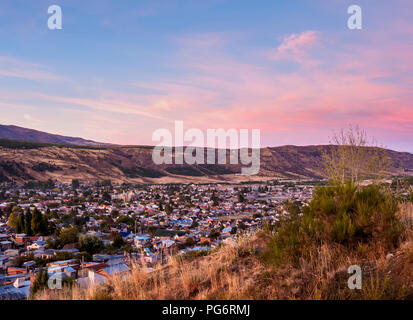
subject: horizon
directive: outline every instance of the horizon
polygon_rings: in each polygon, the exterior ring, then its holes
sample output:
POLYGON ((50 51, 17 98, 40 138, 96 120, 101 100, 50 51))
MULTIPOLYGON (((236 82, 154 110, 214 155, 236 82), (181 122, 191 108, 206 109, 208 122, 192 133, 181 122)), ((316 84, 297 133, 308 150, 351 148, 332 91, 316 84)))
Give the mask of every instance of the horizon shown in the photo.
POLYGON ((118 3, 109 0, 101 1, 57 0, 52 3, 62 7, 63 30, 49 30, 47 26, 49 1, 42 0, 34 2, 5 0, 0 7, 0 85, 0 107, 3 123, 55 134, 120 145, 155 145, 151 138, 154 131, 160 128, 172 129, 174 120, 184 120, 186 128, 261 129, 261 147, 328 145, 333 132, 357 123, 387 149, 413 153, 413 92, 413 23, 411 17, 413 3, 403 0, 387 3, 379 3, 362 0, 356 2, 363 8, 363 30, 347 29, 347 8, 353 1, 290 1, 286 4, 263 0, 259 5, 230 0, 216 0, 206 3, 187 1, 125 1, 118 3))
MULTIPOLYGON (((83 140, 92 141, 96 143, 101 143, 101 145, 91 145, 89 146, 85 145, 85 147, 100 147, 104 148, 117 147, 155 147, 155 144, 151 145, 141 144, 116 144, 108 143, 104 141, 97 141, 85 139, 81 137, 67 136, 62 137, 76 138, 83 139, 83 140)), ((304 145, 288 144, 268 146, 261 146, 260 149, 270 148, 293 147, 309 147, 336 146, 336 144, 329 143, 325 144, 312 144, 304 145)), ((380 148, 401 153, 406 153, 413 154, 413 152, 406 151, 393 149, 382 146, 377 146, 380 148)), ((2 125, 0 122, 0 126, 11 126, 25 129, 38 131, 39 130, 29 128, 21 127, 14 125, 2 125)), ((209 149, 224 149, 219 147, 196 146, 194 147, 209 149)), ((226 150, 232 150, 230 149, 238 150, 243 149, 242 147, 232 148, 227 146, 226 150)), ((186 144, 182 145, 178 145, 172 147, 174 148, 186 147, 189 145, 186 144)), ((41 131, 38 132, 46 133, 52 135, 63 136, 59 134, 41 131)), ((19 139, 15 139, 1 138, 0 139, 13 140, 19 141, 19 139)), ((45 144, 52 144, 54 143, 49 143, 45 142, 45 144)), ((375 146, 365 146, 368 147, 366 148, 375 146)), ((30 140, 24 140, 30 142, 30 140)), ((251 147, 248 148, 251 149, 251 147)))

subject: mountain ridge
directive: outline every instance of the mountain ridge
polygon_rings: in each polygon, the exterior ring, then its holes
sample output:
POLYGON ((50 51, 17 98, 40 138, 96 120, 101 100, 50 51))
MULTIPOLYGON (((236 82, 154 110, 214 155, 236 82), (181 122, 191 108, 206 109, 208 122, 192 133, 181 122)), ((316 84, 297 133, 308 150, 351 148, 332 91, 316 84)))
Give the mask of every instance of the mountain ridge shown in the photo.
MULTIPOLYGON (((201 183, 222 182, 233 183, 247 181, 261 181, 279 179, 323 179, 322 153, 331 151, 332 145, 326 145, 265 147, 260 149, 260 172, 254 176, 240 176, 242 164, 229 164, 229 151, 227 150, 227 164, 196 164, 192 165, 182 164, 168 164, 156 165, 152 159, 153 146, 129 146, 102 144, 81 138, 63 137, 70 140, 58 138, 52 143, 33 140, 40 136, 34 136, 32 141, 22 141, 27 137, 19 135, 22 139, 18 140, 3 138, 0 131, 0 182, 13 182, 22 184, 28 181, 51 179, 66 182, 76 179, 86 182, 109 179, 118 182, 143 183, 201 183), (75 142, 87 143, 81 146, 75 142)), ((413 174, 413 153, 386 150, 391 162, 389 173, 393 175, 408 175, 413 174)))
POLYGON ((82 145, 89 146, 108 145, 107 143, 103 143, 85 139, 78 137, 72 137, 55 134, 48 133, 43 131, 36 130, 13 125, 0 125, 0 138, 7 139, 26 141, 36 142, 41 143, 64 144, 69 145, 82 145))

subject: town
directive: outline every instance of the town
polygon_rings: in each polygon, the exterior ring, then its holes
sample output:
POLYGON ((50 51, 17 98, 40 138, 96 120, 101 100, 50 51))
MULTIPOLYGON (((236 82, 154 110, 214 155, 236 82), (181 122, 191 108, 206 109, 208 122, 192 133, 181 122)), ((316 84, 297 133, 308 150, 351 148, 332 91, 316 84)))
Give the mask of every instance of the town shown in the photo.
POLYGON ((133 268, 144 268, 150 273, 153 266, 166 263, 172 256, 181 255, 188 257, 205 255, 229 241, 233 241, 241 234, 255 231, 265 224, 274 225, 287 215, 287 206, 293 203, 304 205, 311 199, 315 187, 320 181, 273 180, 261 183, 221 184, 180 184, 146 185, 116 184, 108 180, 87 184, 80 183, 77 179, 67 184, 50 180, 28 182, 22 187, 4 184, 0 191, 0 299, 26 299, 32 297, 41 288, 51 287, 47 279, 59 279, 65 284, 76 284, 84 288, 106 282, 113 276, 126 277, 133 268))

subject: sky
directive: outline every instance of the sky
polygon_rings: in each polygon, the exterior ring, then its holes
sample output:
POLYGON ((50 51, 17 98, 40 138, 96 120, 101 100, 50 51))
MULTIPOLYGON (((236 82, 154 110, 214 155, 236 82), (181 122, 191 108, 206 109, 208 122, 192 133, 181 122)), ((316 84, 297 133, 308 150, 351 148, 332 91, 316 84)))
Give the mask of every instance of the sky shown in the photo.
POLYGON ((413 1, 409 0, 242 0, 152 0, 148 1, 134 0, 1 0, 0 8, 0 124, 11 124, 59 134, 118 144, 153 145, 152 136, 155 130, 163 128, 173 131, 175 120, 183 120, 185 129, 261 129, 261 146, 328 144, 334 132, 356 123, 381 145, 396 150, 413 152, 413 1), (363 30, 349 30, 347 8, 354 3, 362 8, 363 30), (62 8, 63 30, 48 30, 48 7, 55 4, 62 8))

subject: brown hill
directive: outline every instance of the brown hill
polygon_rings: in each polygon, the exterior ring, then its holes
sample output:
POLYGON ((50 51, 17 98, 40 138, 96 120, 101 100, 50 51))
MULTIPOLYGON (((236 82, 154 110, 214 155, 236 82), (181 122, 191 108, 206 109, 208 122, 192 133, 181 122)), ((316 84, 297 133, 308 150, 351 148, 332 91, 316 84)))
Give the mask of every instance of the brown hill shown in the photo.
MULTIPOLYGON (((192 182, 236 182, 250 180, 264 180, 280 178, 291 178, 314 179, 322 178, 322 163, 321 159, 323 150, 329 150, 330 146, 286 146, 261 149, 260 158, 261 162, 259 175, 253 176, 244 176, 240 175, 242 165, 174 165, 156 165, 152 160, 152 147, 138 146, 76 146, 38 143, 0 139, 0 182, 14 181, 20 183, 31 180, 39 180, 54 179, 64 182, 69 182, 73 179, 79 179, 85 182, 107 179, 119 182, 153 183, 192 182)), ((413 166, 413 154, 387 150, 392 163, 390 172, 395 175, 411 173, 413 166)))

